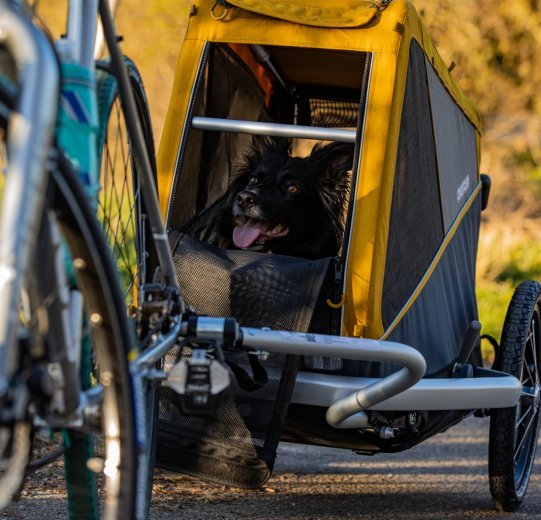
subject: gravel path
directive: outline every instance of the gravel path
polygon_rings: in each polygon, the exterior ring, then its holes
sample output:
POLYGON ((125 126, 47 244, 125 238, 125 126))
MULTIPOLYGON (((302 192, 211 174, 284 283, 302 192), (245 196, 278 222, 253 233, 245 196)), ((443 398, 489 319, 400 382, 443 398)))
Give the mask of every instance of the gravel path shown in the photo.
MULTIPOLYGON (((188 519, 192 520, 243 519, 273 520, 278 518, 301 520, 359 518, 364 520, 388 518, 399 519, 524 519, 541 518, 541 454, 538 458, 526 500, 519 511, 511 515, 496 512, 491 501, 487 476, 488 420, 471 418, 414 448, 398 454, 363 457, 344 450, 283 444, 280 448, 274 476, 262 490, 246 491, 208 484, 173 473, 157 470, 151 519, 188 519)), ((0 517, 4 519, 33 519, 48 520, 66 518, 61 464, 39 471, 30 481, 19 502, 9 507, 0 517)))

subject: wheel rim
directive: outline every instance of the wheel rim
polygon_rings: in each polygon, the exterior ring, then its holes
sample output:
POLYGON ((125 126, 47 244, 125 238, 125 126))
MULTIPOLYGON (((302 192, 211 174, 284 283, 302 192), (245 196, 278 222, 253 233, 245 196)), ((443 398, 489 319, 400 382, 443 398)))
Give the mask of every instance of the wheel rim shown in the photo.
MULTIPOLYGON (((24 472, 30 457, 31 445, 31 424, 26 420, 22 422, 17 422, 9 426, 4 425, 0 427, 0 511, 4 508, 24 480, 24 472)), ((5 121, 0 121, 0 209, 4 203, 4 191, 8 169, 8 159, 6 141, 7 137, 5 121)), ((22 323, 28 315, 28 302, 27 293, 23 290, 21 294, 20 313, 21 321, 20 325, 21 329, 31 328, 27 322, 22 323)), ((13 387, 13 400, 20 398, 20 404, 26 408, 28 400, 25 383, 13 387)), ((11 401, 7 407, 15 407, 11 401)), ((0 51, 5 50, 0 44, 0 51)))
POLYGON ((528 482, 528 476, 532 467, 536 449, 539 426, 539 418, 541 399, 540 365, 541 329, 541 314, 538 306, 536 306, 529 326, 525 347, 520 376, 522 387, 521 397, 517 407, 515 427, 514 463, 515 469, 515 479, 520 494, 528 482))

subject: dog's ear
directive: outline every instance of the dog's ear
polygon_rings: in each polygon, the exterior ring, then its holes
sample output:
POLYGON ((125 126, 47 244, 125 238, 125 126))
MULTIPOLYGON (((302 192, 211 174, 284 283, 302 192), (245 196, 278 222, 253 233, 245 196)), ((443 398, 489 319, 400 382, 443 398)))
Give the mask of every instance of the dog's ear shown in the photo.
POLYGON ((347 143, 340 143, 334 142, 326 145, 316 144, 310 155, 310 160, 321 166, 318 169, 320 173, 320 193, 325 204, 334 214, 341 214, 349 192, 350 176, 349 172, 353 169, 354 145, 347 143))
POLYGON ((322 172, 326 177, 339 181, 343 176, 347 176, 349 171, 352 169, 354 153, 354 145, 349 143, 344 143, 334 142, 326 145, 316 144, 311 153, 309 158, 328 167, 322 172))

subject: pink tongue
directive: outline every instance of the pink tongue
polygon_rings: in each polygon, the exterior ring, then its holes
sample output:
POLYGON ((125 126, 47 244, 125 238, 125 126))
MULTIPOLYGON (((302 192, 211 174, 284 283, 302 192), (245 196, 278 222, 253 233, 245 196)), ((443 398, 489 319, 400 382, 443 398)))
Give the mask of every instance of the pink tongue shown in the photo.
POLYGON ((257 240, 259 236, 267 231, 268 225, 260 221, 247 220, 249 221, 241 226, 236 226, 233 231, 233 241, 236 246, 241 249, 249 247, 257 240))

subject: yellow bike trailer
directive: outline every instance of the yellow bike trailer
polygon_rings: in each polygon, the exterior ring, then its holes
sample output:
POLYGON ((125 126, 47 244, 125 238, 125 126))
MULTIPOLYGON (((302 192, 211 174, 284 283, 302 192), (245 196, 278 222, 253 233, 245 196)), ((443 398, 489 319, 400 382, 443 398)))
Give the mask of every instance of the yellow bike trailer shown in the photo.
MULTIPOLYGON (((426 375, 409 390, 396 396, 382 396, 380 404, 369 409, 362 424, 337 427, 326 420, 325 411, 331 404, 381 378, 392 377, 400 367, 391 363, 338 359, 331 356, 295 355, 230 354, 228 360, 238 382, 218 398, 208 416, 195 413, 165 384, 161 392, 157 464, 236 486, 257 487, 269 478, 279 440, 343 447, 369 454, 405 450, 477 411, 480 416, 488 409, 516 406, 522 386, 514 376, 482 368, 475 286, 475 267, 481 211, 488 201, 489 178, 479 174, 480 126, 479 113, 459 89, 431 41, 413 5, 406 0, 282 1, 260 0, 197 0, 191 8, 188 28, 179 57, 171 100, 157 157, 160 200, 184 297, 200 314, 235 316, 242 325, 374 339, 413 346, 426 359, 426 375), (355 147, 349 201, 344 211, 345 232, 340 253, 334 258, 310 260, 243 251, 221 251, 189 236, 193 221, 224 197, 237 162, 257 134, 292 138, 297 151, 315 140, 351 142, 355 147)), ((181 344, 174 355, 179 358, 189 352, 190 345, 181 344)), ((530 447, 521 464, 526 467, 534 460, 530 447)))

